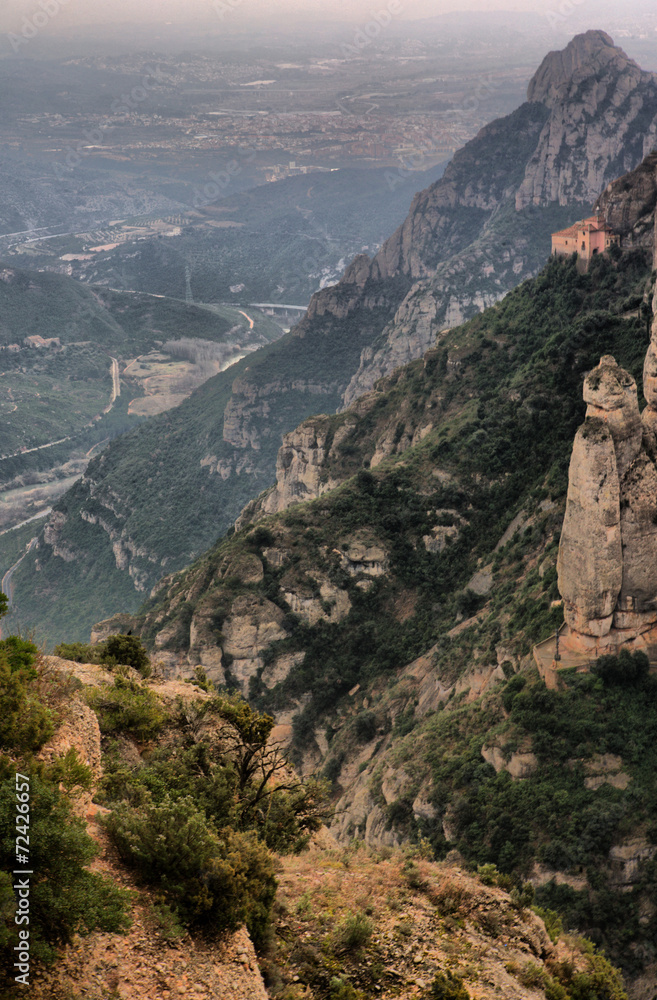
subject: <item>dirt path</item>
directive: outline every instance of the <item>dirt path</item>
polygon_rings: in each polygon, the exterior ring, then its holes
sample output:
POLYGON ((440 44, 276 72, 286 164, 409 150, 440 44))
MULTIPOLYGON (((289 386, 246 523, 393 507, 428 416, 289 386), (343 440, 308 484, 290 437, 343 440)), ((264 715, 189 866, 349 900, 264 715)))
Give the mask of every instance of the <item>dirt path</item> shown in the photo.
POLYGON ((112 357, 111 373, 112 381, 112 392, 108 406, 102 411, 106 414, 111 410, 120 394, 119 364, 117 359, 112 357))
POLYGON ((250 325, 250 329, 252 330, 253 329, 255 324, 253 319, 247 314, 242 310, 238 310, 239 313, 245 317, 248 321, 250 325))

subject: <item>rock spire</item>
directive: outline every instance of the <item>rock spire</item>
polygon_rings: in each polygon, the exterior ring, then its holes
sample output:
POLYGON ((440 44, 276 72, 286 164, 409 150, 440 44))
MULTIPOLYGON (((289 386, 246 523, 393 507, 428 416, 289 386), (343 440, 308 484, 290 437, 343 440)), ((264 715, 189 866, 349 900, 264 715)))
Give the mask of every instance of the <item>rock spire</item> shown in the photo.
POLYGON ((558 580, 567 624, 578 636, 606 641, 600 645, 613 647, 637 638, 657 624, 657 464, 657 326, 653 326, 653 338, 645 359, 644 390, 648 405, 640 416, 635 379, 610 356, 602 357, 598 366, 586 375, 583 398, 588 404, 585 421, 576 434, 569 472, 569 488, 558 559, 558 580))

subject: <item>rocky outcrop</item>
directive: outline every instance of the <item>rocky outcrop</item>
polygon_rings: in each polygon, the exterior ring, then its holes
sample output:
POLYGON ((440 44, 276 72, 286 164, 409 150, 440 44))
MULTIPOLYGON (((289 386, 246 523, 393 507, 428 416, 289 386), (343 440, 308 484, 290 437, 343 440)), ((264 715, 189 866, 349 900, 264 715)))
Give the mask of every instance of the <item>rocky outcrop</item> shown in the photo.
POLYGON ((248 523, 268 514, 274 514, 286 509, 293 504, 316 498, 338 484, 326 474, 325 469, 332 447, 337 447, 345 435, 339 431, 335 435, 327 417, 320 416, 311 418, 301 424, 293 431, 285 435, 277 456, 276 475, 276 485, 248 505, 236 521, 236 531, 248 523))
POLYGON ((588 405, 585 422, 577 434, 570 463, 568 496, 558 559, 559 588, 563 598, 566 622, 575 633, 600 638, 612 634, 618 643, 635 638, 657 622, 657 469, 650 451, 644 444, 643 426, 638 407, 636 382, 609 356, 605 356, 584 381, 584 398, 588 405))
POLYGON ((589 31, 576 37, 563 52, 549 54, 529 85, 528 100, 541 102, 550 108, 550 114, 516 197, 516 209, 553 202, 563 205, 576 201, 591 204, 610 180, 633 169, 653 149, 657 135, 657 76, 643 71, 603 31, 589 31))
POLYGON ((527 97, 528 101, 538 101, 551 107, 566 94, 573 82, 581 77, 586 78, 594 67, 599 72, 607 68, 610 62, 622 58, 609 35, 600 30, 592 30, 577 36, 564 50, 550 51, 528 85, 527 97))
POLYGON ((609 226, 620 235, 624 246, 637 247, 645 247, 654 253, 656 245, 655 236, 657 197, 657 152, 650 152, 636 169, 609 184, 597 201, 594 211, 602 215, 609 226))

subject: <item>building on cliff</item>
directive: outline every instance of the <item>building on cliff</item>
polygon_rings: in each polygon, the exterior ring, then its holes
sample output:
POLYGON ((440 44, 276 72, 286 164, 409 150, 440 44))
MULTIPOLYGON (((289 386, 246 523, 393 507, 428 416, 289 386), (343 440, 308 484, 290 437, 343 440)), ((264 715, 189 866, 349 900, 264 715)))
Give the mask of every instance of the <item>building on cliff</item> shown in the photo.
POLYGON ((569 255, 576 253, 587 264, 595 254, 605 252, 612 244, 620 242, 620 238, 607 224, 603 216, 597 215, 581 220, 562 230, 552 234, 552 254, 561 255, 569 255))

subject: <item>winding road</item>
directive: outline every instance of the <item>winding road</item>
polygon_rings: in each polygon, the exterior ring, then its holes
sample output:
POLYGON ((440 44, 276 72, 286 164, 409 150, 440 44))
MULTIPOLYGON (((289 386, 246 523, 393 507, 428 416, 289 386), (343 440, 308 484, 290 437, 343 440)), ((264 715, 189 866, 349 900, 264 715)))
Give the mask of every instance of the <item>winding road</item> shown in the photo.
MULTIPOLYGON (((112 408, 117 399, 120 395, 120 387, 119 364, 117 359, 111 358, 112 363, 110 372, 112 379, 112 390, 109 404, 103 409, 103 414, 107 414, 112 408)), ((0 455, 0 460, 5 460, 42 450, 54 447, 72 440, 72 436, 68 436, 61 439, 31 448, 19 451, 9 455, 0 455)), ((94 422, 93 420, 85 426, 92 426, 94 422)))
POLYGON ((13 605, 13 586, 12 579, 13 575, 16 570, 38 542, 38 537, 34 536, 30 541, 25 551, 18 561, 3 575, 0 586, 1 590, 8 597, 8 608, 11 609, 13 605))

